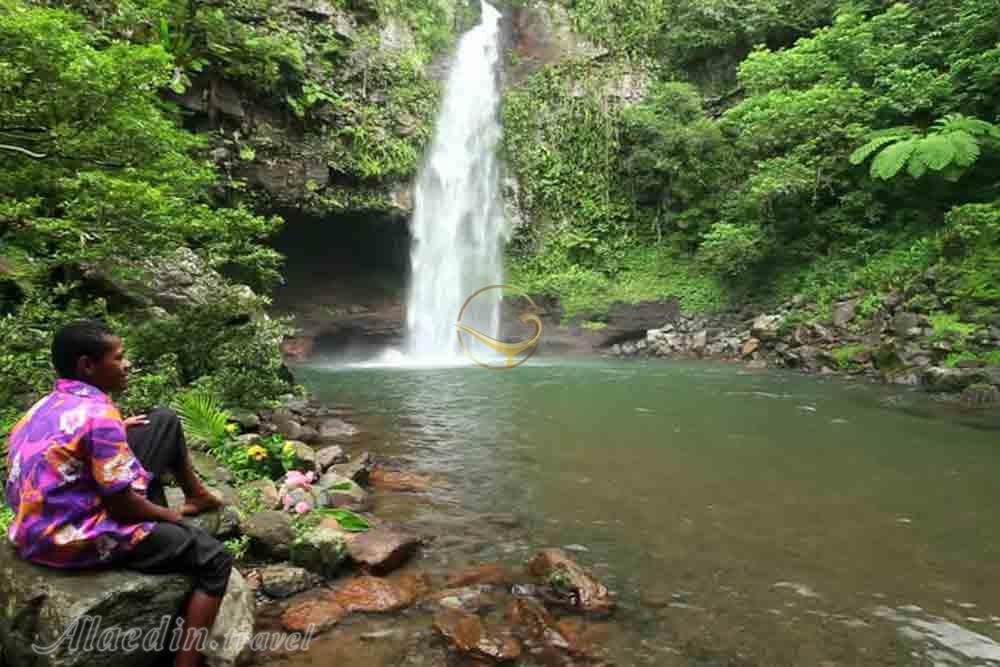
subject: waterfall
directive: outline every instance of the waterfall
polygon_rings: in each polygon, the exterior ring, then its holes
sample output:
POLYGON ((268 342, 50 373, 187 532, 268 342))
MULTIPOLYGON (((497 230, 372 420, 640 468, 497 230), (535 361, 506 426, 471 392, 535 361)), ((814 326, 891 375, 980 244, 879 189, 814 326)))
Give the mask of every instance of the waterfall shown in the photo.
MULTIPOLYGON (((499 167, 496 152, 501 136, 497 74, 499 55, 499 11, 483 1, 481 22, 461 38, 436 124, 435 135, 415 184, 415 204, 412 222, 411 285, 407 310, 407 356, 414 360, 449 359, 459 355, 456 320, 465 300, 479 288, 502 282, 502 244, 508 236, 499 189, 499 167)), ((496 338, 499 325, 499 291, 492 290, 477 297, 463 316, 462 322, 496 338)))

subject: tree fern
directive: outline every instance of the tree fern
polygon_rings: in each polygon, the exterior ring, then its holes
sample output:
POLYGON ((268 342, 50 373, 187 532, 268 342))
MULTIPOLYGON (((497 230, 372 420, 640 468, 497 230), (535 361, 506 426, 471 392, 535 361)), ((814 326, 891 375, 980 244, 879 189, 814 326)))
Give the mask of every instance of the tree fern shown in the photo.
POLYGON ((874 153, 888 144, 898 141, 906 135, 898 134, 893 134, 880 137, 873 139, 852 153, 849 159, 852 165, 858 165, 864 162, 874 153))
POLYGON ((872 162, 871 171, 872 177, 887 180, 897 175, 909 159, 916 149, 919 139, 909 139, 891 145, 880 152, 872 162))
POLYGON ((868 142, 853 152, 849 159, 852 164, 858 165, 875 155, 870 170, 872 178, 888 180, 898 175, 905 166, 909 175, 914 178, 921 178, 929 171, 937 172, 946 180, 956 180, 979 160, 983 145, 995 147, 1000 138, 1000 127, 985 121, 956 114, 948 114, 934 123, 931 129, 920 135, 911 126, 891 128, 870 134, 868 142))
POLYGON ((214 448, 223 443, 227 435, 226 425, 232 416, 220 406, 218 401, 214 396, 203 391, 193 391, 177 397, 175 408, 180 418, 188 439, 207 448, 214 448))

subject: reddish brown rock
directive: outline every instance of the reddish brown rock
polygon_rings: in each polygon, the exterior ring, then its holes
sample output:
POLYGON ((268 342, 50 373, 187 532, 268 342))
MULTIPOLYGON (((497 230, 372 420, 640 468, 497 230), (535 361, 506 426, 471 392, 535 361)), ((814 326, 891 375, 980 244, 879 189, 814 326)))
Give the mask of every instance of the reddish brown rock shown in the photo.
POLYGON ((327 599, 343 607, 349 611, 374 612, 384 612, 398 610, 411 604, 414 600, 413 593, 385 579, 364 576, 349 580, 332 592, 326 595, 327 599))
POLYGON ((377 573, 385 573, 396 569, 411 556, 420 543, 420 536, 385 525, 373 528, 364 533, 359 534, 348 543, 348 551, 351 558, 366 570, 377 573))
POLYGON ((393 576, 392 581, 405 591, 411 598, 415 600, 423 598, 433 589, 434 585, 432 578, 429 574, 422 572, 402 572, 393 576))
POLYGON ((446 583, 447 588, 456 588, 476 584, 499 584, 503 585, 512 583, 514 579, 513 573, 502 564, 495 563, 470 567, 455 571, 448 576, 446 583))
POLYGON ((323 597, 304 601, 289 607, 281 616, 280 623, 285 630, 292 632, 305 632, 312 626, 315 632, 320 632, 332 627, 348 615, 349 611, 339 604, 325 596, 323 597))
POLYGON ((528 565, 529 574, 547 579, 553 601, 569 607, 590 613, 601 615, 610 613, 615 605, 607 588, 559 549, 544 549, 528 565))
POLYGON ((473 614, 444 607, 434 614, 434 626, 449 642, 453 648, 475 659, 500 663, 515 661, 521 654, 521 645, 516 639, 487 631, 478 617, 473 614))
POLYGON ((539 601, 529 598, 517 598, 508 607, 505 614, 507 621, 518 628, 520 632, 527 640, 540 643, 549 647, 569 650, 571 646, 570 640, 561 633, 557 626, 556 620, 539 601))
POLYGON ((488 585, 475 585, 459 588, 451 588, 436 592, 426 598, 437 607, 449 608, 474 613, 497 606, 499 602, 499 596, 494 588, 488 585))
POLYGON ((381 468, 377 468, 370 473, 368 483, 373 487, 385 490, 397 491, 420 492, 425 491, 435 486, 439 486, 432 478, 411 473, 386 470, 381 468))

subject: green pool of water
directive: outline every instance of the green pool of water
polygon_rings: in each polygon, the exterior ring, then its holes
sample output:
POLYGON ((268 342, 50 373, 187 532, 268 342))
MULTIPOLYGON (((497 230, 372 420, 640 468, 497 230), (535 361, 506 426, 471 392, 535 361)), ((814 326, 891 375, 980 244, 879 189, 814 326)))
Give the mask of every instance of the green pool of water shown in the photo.
POLYGON ((374 449, 398 466, 445 480, 449 485, 419 500, 396 502, 398 516, 443 532, 479 536, 469 542, 445 540, 426 557, 436 567, 495 560, 519 564, 543 546, 566 546, 617 594, 621 606, 607 648, 618 664, 797 665, 992 664, 991 642, 1000 639, 1000 440, 996 418, 937 405, 919 393, 845 380, 753 371, 720 363, 598 362, 527 365, 505 373, 476 368, 420 369, 299 368, 296 376, 321 398, 356 408, 377 434, 374 449), (980 638, 979 652, 954 647, 924 627, 937 622, 980 638), (518 517, 517 528, 484 527, 482 514, 509 513, 518 517), (898 618, 911 614, 916 630, 898 618))

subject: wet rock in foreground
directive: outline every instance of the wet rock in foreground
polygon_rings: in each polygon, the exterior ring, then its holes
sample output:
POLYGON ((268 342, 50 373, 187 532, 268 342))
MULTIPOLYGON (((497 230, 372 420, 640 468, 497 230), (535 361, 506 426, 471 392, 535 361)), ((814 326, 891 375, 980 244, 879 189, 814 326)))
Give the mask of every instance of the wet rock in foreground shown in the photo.
POLYGON ((411 556, 421 542, 418 535, 386 525, 373 528, 349 541, 348 550, 351 559, 369 571, 377 573, 386 573, 399 567, 411 556))
POLYGON ((444 608, 434 614, 434 628, 448 641, 452 648, 475 659, 497 663, 510 662, 518 659, 522 651, 520 643, 514 638, 488 631, 478 617, 469 613, 452 609, 444 608))
POLYGON ((280 623, 285 630, 292 632, 305 632, 312 628, 314 632, 321 632, 334 626, 349 614, 348 610, 328 598, 318 598, 301 602, 289 607, 281 616, 280 623))
POLYGON ((363 576, 348 580, 334 591, 325 595, 325 599, 335 602, 349 611, 372 612, 386 612, 401 609, 411 604, 414 600, 412 592, 388 580, 374 577, 363 576))
POLYGON ((498 563, 470 567, 452 572, 446 580, 446 587, 451 588, 457 588, 475 584, 511 584, 514 580, 514 574, 505 566, 498 563))
POLYGON ((613 611, 615 604, 608 589, 574 561, 560 549, 543 549, 528 565, 529 574, 545 578, 550 588, 549 595, 553 602, 579 610, 598 615, 606 615, 613 611))

